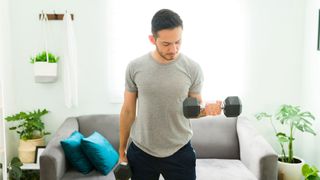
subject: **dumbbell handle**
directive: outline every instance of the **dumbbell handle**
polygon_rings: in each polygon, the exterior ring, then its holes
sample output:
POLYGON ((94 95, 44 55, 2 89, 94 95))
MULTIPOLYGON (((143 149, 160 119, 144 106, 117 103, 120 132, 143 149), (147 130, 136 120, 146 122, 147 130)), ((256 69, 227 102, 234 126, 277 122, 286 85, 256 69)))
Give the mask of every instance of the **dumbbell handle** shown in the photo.
POLYGON ((242 110, 242 107, 241 102, 238 96, 229 96, 222 102, 220 107, 221 109, 227 117, 236 117, 240 115, 242 110))
MULTIPOLYGON (((242 106, 239 97, 235 96, 229 96, 222 102, 220 107, 221 109, 227 117, 235 117, 239 116, 242 110, 242 106)), ((190 97, 183 102, 183 110, 185 117, 190 118, 195 118, 199 116, 199 113, 203 112, 201 110, 201 109, 205 109, 204 104, 199 104, 199 103, 196 98, 190 97)))
MULTIPOLYGON (((214 102, 210 103, 206 103, 206 104, 202 103, 200 105, 200 109, 203 110, 204 110, 207 104, 212 104, 217 104, 217 102, 212 103, 214 102)), ((221 106, 220 107, 222 111, 225 107, 225 105, 222 101, 221 103, 221 106)))
POLYGON ((122 162, 120 162, 120 164, 125 166, 129 164, 128 163, 124 161, 122 162))

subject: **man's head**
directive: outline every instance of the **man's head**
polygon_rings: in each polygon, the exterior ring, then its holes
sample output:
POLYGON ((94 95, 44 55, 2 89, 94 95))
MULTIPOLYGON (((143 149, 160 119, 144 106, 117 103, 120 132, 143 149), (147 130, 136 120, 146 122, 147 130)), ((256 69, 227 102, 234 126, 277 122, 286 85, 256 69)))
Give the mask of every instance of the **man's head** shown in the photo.
POLYGON ((153 16, 151 24, 152 26, 152 33, 155 38, 157 38, 158 34, 158 32, 164 29, 173 29, 179 27, 181 27, 183 30, 183 22, 178 14, 168 9, 161 9, 153 16))
POLYGON ((177 56, 180 48, 182 32, 183 27, 183 23, 179 15, 176 13, 168 9, 161 9, 153 16, 151 24, 152 24, 152 36, 149 36, 150 40, 156 47, 157 52, 161 59, 169 61, 175 59, 177 56))

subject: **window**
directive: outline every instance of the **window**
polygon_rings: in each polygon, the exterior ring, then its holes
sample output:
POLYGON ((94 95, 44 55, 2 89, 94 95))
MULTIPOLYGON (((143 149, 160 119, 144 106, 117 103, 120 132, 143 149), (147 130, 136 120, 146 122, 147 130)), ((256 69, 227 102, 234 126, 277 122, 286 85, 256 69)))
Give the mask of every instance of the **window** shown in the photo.
POLYGON ((153 45, 149 42, 148 35, 151 34, 151 19, 155 12, 162 8, 166 8, 171 9, 180 15, 184 23, 184 28, 181 52, 185 54, 200 64, 203 70, 205 81, 202 94, 205 100, 223 99, 227 96, 232 95, 236 95, 240 96, 244 93, 245 79, 246 39, 247 28, 245 4, 238 0, 216 1, 205 0, 193 1, 177 1, 165 0, 161 1, 147 0, 130 1, 128 0, 110 0, 107 4, 107 18, 108 24, 107 44, 108 70, 107 75, 109 80, 108 85, 110 100, 114 103, 121 103, 123 99, 125 71, 128 62, 154 49, 153 45))

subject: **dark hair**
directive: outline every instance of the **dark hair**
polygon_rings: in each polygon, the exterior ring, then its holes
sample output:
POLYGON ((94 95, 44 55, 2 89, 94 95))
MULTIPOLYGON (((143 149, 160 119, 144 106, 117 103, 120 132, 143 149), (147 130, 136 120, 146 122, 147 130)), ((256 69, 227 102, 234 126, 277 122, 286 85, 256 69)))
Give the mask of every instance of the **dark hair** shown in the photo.
POLYGON ((151 22, 152 26, 152 34, 157 37, 157 32, 164 29, 173 29, 177 27, 179 27, 183 28, 183 22, 178 14, 171 10, 167 9, 161 9, 154 15, 151 22))

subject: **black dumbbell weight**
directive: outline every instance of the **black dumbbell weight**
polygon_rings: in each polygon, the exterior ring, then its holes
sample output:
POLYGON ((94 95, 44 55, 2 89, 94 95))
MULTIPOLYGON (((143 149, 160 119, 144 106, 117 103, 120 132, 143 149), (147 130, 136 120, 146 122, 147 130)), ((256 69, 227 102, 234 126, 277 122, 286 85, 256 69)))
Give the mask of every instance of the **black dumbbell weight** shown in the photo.
POLYGON ((225 100, 222 104, 222 108, 226 117, 236 117, 240 115, 242 111, 242 106, 240 98, 237 96, 230 96, 225 99, 225 100))
POLYGON ((122 162, 118 164, 116 168, 115 168, 113 172, 114 172, 114 177, 115 175, 116 180, 128 180, 130 179, 132 175, 131 170, 129 164, 125 162, 122 162))
POLYGON ((185 99, 183 103, 183 113, 186 118, 194 118, 198 117, 199 113, 200 115, 200 110, 201 110, 199 102, 196 98, 190 97, 189 97, 185 99))
MULTIPOLYGON (((225 100, 221 105, 221 109, 223 109, 223 111, 226 117, 236 117, 240 115, 242 110, 242 107, 241 102, 238 96, 230 96, 225 99, 225 100)), ((195 118, 199 116, 201 108, 200 109, 200 105, 197 99, 193 97, 189 97, 185 99, 183 103, 183 112, 185 117, 188 118, 195 118)))

